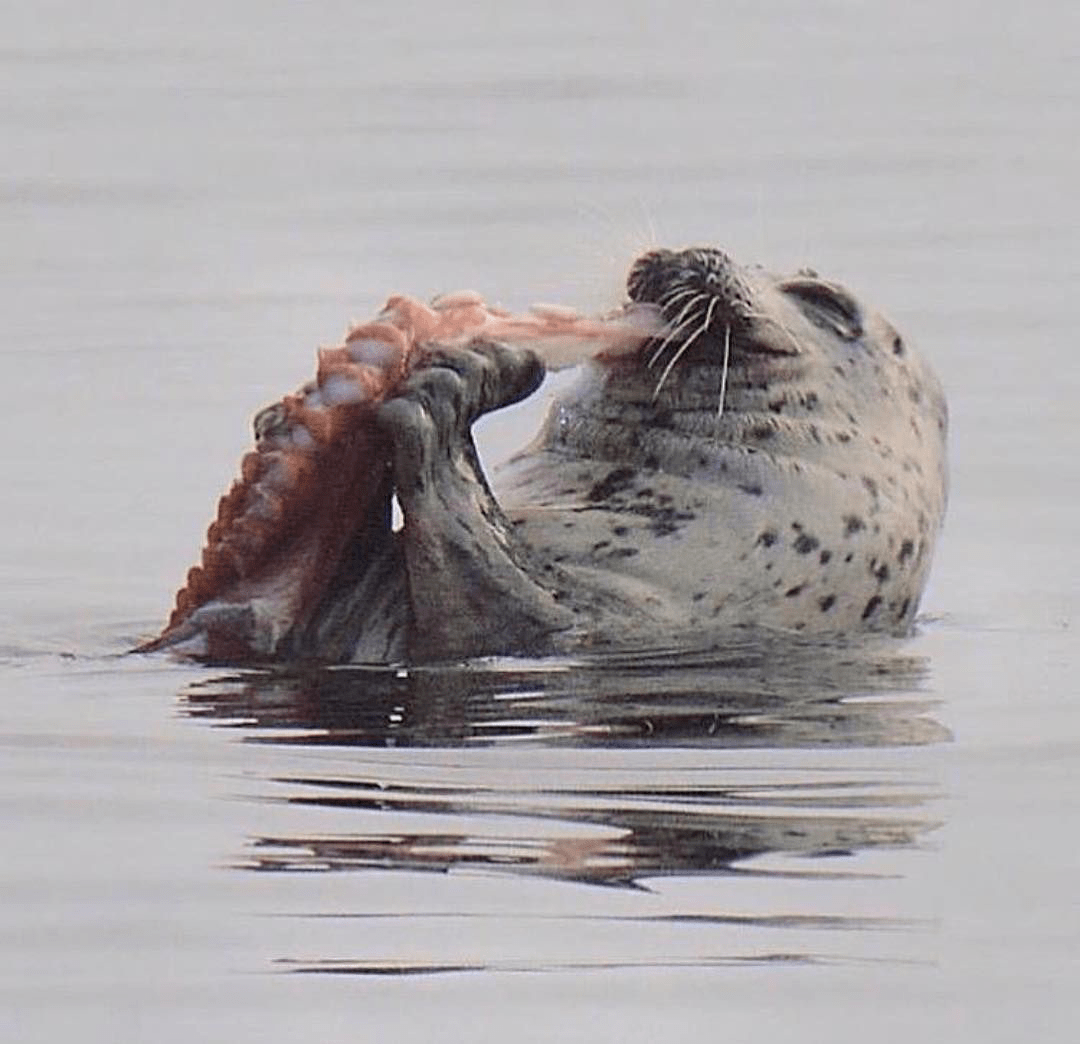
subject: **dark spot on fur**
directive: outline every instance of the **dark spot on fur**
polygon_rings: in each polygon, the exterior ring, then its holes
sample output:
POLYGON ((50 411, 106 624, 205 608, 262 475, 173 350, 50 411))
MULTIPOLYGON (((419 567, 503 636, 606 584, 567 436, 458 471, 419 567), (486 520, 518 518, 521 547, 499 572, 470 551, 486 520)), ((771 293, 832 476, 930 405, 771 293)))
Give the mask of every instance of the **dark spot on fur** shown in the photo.
POLYGON ((902 564, 906 562, 908 558, 910 558, 914 552, 914 541, 907 539, 902 542, 898 556, 898 561, 902 564))
POLYGON ((814 537, 807 534, 803 533, 794 541, 793 546, 796 551, 801 554, 808 554, 820 546, 820 541, 814 537))
POLYGON ((701 591, 692 594, 692 600, 696 602, 703 600, 707 596, 707 592, 701 591))
POLYGON ((593 553, 599 551, 611 546, 611 540, 604 540, 598 542, 593 545, 592 549, 593 553))
POLYGON ((636 474, 634 468, 624 467, 614 468, 604 479, 595 483, 586 495, 586 499, 592 502, 608 500, 612 495, 625 489, 631 484, 636 474))
POLYGON ((862 483, 872 497, 877 498, 879 494, 877 482, 870 476, 862 476, 862 483))
POLYGON ((798 584, 785 591, 785 597, 789 598, 794 597, 801 593, 805 586, 805 584, 798 584))
POLYGON ((635 556, 639 553, 639 549, 635 548, 624 547, 622 548, 617 548, 610 553, 609 557, 614 559, 621 558, 627 558, 635 556))
POLYGON ((767 406, 768 410, 773 413, 777 414, 781 414, 787 402, 786 398, 781 398, 768 403, 767 406))
POLYGON ((898 612, 899 618, 904 618, 907 614, 911 605, 911 598, 909 597, 902 602, 898 612))
POLYGON ((629 532, 629 528, 627 526, 619 525, 613 527, 611 531, 614 536, 619 537, 625 536, 629 532))
POLYGON ((644 467, 649 470, 659 470, 660 465, 659 458, 655 455, 647 455, 644 461, 644 467))
POLYGON ((748 437, 752 439, 763 440, 767 440, 772 438, 776 435, 776 431, 771 425, 765 424, 759 424, 752 427, 748 433, 748 437))
POLYGON ((880 596, 875 595, 869 599, 861 615, 862 620, 867 620, 870 616, 874 614, 879 607, 882 601, 880 596))
POLYGON ((635 493, 637 498, 651 498, 655 491, 650 487, 643 487, 635 493))
POLYGON ((832 556, 832 552, 826 549, 821 551, 819 558, 819 560, 822 565, 827 564, 831 560, 832 556))
POLYGON ((821 612, 826 612, 830 610, 835 603, 836 599, 836 595, 830 594, 819 599, 818 604, 821 612))
POLYGON ((779 537, 775 530, 768 529, 761 532, 758 537, 756 543, 765 547, 770 547, 778 541, 779 537))
POLYGON ((843 518, 845 529, 845 536, 850 536, 865 528, 865 523, 860 516, 853 515, 845 515, 843 518))
POLYGON ((871 572, 879 584, 883 584, 889 577, 890 572, 887 563, 881 563, 875 567, 876 559, 871 561, 871 572))
POLYGON ((905 352, 905 346, 903 340, 900 335, 896 334, 894 337, 892 345, 892 351, 895 356, 902 356, 905 352))
POLYGON ((853 558, 853 552, 850 552, 845 556, 844 561, 846 563, 850 563, 853 558))
POLYGON ((751 496, 762 496, 764 491, 762 486, 759 484, 740 484, 738 487, 741 491, 751 496))

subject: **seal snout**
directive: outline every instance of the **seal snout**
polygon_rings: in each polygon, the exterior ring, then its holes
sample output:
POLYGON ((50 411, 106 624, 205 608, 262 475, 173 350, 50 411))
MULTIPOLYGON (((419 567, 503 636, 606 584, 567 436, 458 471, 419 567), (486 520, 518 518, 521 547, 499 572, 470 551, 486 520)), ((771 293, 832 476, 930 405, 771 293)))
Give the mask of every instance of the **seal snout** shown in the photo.
POLYGON ((762 313, 755 290, 744 269, 723 251, 710 247, 694 247, 676 251, 661 248, 642 255, 631 267, 627 281, 627 290, 632 302, 652 305, 658 309, 665 325, 663 336, 655 337, 648 365, 652 368, 663 362, 663 372, 656 388, 657 393, 677 363, 684 358, 714 360, 721 355, 726 369, 730 357, 766 351, 770 354, 795 354, 787 346, 777 353, 769 343, 760 344, 755 330, 762 313))
POLYGON ((740 266, 726 252, 710 247, 697 247, 676 251, 661 249, 644 254, 631 266, 627 281, 628 294, 633 302, 657 305, 669 331, 678 339, 697 330, 723 336, 728 328, 740 329, 746 326, 754 312, 753 291, 740 266))

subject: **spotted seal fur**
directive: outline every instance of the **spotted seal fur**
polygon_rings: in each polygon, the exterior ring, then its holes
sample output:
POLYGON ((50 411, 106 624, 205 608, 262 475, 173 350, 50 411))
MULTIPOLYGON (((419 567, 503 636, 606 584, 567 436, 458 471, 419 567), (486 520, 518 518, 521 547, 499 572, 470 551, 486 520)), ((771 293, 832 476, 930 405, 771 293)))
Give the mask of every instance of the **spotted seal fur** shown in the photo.
MULTIPOLYGON (((501 313, 443 327, 400 304, 384 314, 404 345, 388 364, 377 323, 349 336, 344 365, 364 368, 363 395, 321 384, 310 397, 333 403, 335 432, 321 458, 293 460, 318 424, 293 402, 263 421, 263 436, 287 442, 282 474, 309 471, 302 511, 292 512, 288 539, 278 539, 276 507, 248 509, 246 486, 237 495, 237 518, 258 517, 270 531, 256 568, 241 563, 214 589, 189 582, 166 631, 146 648, 171 647, 218 658, 420 661, 494 653, 547 653, 706 641, 746 628, 816 635, 908 631, 924 587, 946 500, 946 405, 931 368, 881 315, 863 306, 849 291, 807 269, 787 277, 741 265, 714 247, 647 252, 629 270, 627 305, 603 328, 553 310, 531 327, 501 313), (487 480, 470 433, 476 418, 535 391, 556 338, 583 346, 580 379, 556 401, 537 439, 487 480), (393 533, 388 505, 396 496, 405 524, 393 533), (345 477, 318 477, 324 459, 345 477), (621 317, 652 317, 628 332, 621 317)), ((216 546, 227 544, 237 523, 220 520, 216 546)), ((286 501, 300 481, 286 476, 279 483, 286 501)))

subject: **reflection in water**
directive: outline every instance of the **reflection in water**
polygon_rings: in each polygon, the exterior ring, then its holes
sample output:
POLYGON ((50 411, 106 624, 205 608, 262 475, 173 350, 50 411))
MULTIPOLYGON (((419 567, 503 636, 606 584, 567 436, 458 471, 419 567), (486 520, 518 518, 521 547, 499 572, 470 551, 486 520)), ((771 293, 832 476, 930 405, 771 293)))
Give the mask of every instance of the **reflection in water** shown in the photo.
MULTIPOLYGON (((931 744, 948 738, 921 689, 926 665, 886 644, 857 647, 750 643, 699 656, 679 654, 571 661, 507 662, 416 669, 320 668, 235 674, 193 686, 182 695, 187 714, 242 731, 247 741, 336 750, 313 771, 283 772, 271 781, 289 807, 333 813, 342 829, 257 835, 240 863, 257 871, 483 871, 649 891, 661 877, 770 881, 872 880, 850 857, 875 850, 911 847, 932 825, 923 807, 936 791, 896 762, 894 748, 931 744)), ((712 909, 660 914, 669 924, 849 931, 901 926, 902 918, 859 914, 719 913, 712 909)), ((411 961, 328 959, 285 964, 293 970, 380 973, 520 967, 513 962, 457 959, 411 961)), ((778 957, 757 953, 692 956, 692 964, 732 963, 778 957)), ((623 951, 616 958, 590 959, 587 966, 636 966, 641 954, 623 951)), ((521 966, 577 967, 579 962, 565 958, 521 966)), ((804 949, 783 957, 800 960, 825 959, 804 949)))
POLYGON ((183 695, 190 714, 252 729, 250 738, 310 745, 456 747, 523 739, 546 744, 568 743, 580 746, 703 746, 715 749, 737 747, 866 747, 923 744, 946 738, 943 728, 926 715, 931 705, 917 693, 926 671, 923 660, 905 656, 883 643, 846 649, 812 643, 763 645, 759 642, 697 657, 686 654, 596 658, 583 662, 561 660, 486 662, 478 665, 403 669, 340 667, 238 674, 194 686, 183 695))

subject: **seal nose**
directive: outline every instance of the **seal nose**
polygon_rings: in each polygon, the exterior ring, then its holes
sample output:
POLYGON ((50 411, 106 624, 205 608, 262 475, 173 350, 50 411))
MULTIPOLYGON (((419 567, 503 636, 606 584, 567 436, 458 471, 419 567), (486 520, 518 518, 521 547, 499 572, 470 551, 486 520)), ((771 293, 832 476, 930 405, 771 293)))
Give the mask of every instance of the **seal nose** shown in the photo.
POLYGON ((753 291, 742 268, 724 251, 711 247, 694 247, 676 251, 662 249, 651 251, 638 258, 631 267, 627 281, 628 293, 632 301, 657 305, 664 320, 670 325, 668 337, 674 338, 690 332, 691 327, 701 326, 698 336, 708 330, 717 335, 729 327, 744 327, 753 311, 753 291))
POLYGON ((694 287, 710 295, 725 297, 741 286, 737 265, 730 256, 723 251, 712 247, 693 247, 677 251, 658 249, 643 254, 632 265, 627 278, 627 291, 631 301, 664 305, 671 299, 673 292, 681 288, 694 287))

